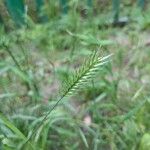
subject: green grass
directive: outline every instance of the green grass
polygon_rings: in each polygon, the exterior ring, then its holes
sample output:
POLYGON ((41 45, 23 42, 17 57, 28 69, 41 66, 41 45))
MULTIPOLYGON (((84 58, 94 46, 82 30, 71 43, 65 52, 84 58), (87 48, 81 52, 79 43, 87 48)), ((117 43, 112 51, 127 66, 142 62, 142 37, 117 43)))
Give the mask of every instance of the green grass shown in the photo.
POLYGON ((36 24, 31 21, 28 29, 24 28, 5 33, 2 28, 0 35, 0 131, 0 149, 8 150, 19 149, 54 150, 58 149, 63 150, 88 150, 138 150, 148 150, 150 147, 149 143, 150 139, 150 98, 149 94, 150 88, 150 69, 150 56, 149 45, 150 41, 149 30, 149 11, 148 9, 141 13, 141 11, 135 7, 130 11, 130 6, 124 6, 121 14, 129 16, 130 22, 123 28, 115 28, 104 25, 109 23, 111 16, 110 11, 110 4, 100 15, 96 2, 92 5, 97 12, 93 17, 83 16, 79 12, 84 5, 75 1, 70 1, 69 6, 73 8, 77 7, 78 13, 73 9, 66 15, 56 17, 55 7, 57 11, 58 4, 53 2, 53 13, 48 15, 51 17, 50 21, 44 24, 36 24), (98 57, 89 57, 97 51, 99 58, 113 54, 106 64, 98 67, 100 63, 98 57), (80 70, 75 73, 74 70, 80 70), (86 64, 83 60, 87 60, 86 64), (49 113, 48 117, 44 118, 49 113), (72 96, 65 96, 70 94, 72 96))

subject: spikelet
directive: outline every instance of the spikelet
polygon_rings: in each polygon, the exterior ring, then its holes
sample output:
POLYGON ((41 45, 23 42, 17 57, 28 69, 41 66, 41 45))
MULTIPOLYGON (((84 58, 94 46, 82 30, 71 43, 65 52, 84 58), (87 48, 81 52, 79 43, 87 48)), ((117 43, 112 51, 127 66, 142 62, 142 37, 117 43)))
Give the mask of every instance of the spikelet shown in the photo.
POLYGON ((89 59, 85 62, 83 66, 76 71, 75 72, 74 74, 65 81, 63 86, 62 87, 61 93, 61 97, 66 97, 74 95, 83 88, 88 81, 94 77, 99 70, 101 66, 107 63, 108 61, 108 59, 111 55, 106 56, 101 58, 99 57, 98 56, 96 52, 93 52, 95 53, 91 55, 89 59))

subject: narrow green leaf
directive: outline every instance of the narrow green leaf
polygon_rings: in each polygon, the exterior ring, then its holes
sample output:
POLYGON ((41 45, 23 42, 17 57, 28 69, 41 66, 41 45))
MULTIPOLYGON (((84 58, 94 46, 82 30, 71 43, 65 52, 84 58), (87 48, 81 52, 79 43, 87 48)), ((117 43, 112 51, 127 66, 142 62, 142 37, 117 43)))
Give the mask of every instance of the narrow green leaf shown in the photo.
POLYGON ((3 124, 4 124, 10 129, 20 138, 24 140, 26 140, 27 139, 23 133, 17 128, 4 116, 0 113, 0 119, 2 120, 3 124))
POLYGON ((87 149, 88 147, 89 149, 89 146, 86 138, 82 130, 80 128, 79 131, 81 138, 83 141, 87 149))

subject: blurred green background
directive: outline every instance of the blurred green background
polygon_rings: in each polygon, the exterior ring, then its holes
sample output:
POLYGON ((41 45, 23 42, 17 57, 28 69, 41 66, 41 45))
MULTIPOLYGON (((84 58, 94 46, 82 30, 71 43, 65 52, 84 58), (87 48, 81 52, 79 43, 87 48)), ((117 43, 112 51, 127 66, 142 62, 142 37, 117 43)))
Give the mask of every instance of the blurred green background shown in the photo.
POLYGON ((75 0, 0 0, 0 149, 5 150, 23 149, 28 150, 93 150, 150 150, 150 145, 150 58, 150 2, 145 0, 82 0, 84 1, 75 0), (102 66, 96 76, 90 80, 78 94, 74 94, 70 97, 65 97, 51 113, 48 119, 38 127, 46 113, 53 108, 59 98, 61 87, 66 80, 72 76, 72 72, 84 64, 84 62, 96 49, 99 53, 100 57, 113 54, 110 60, 106 65, 102 66), (34 135, 30 137, 33 133, 34 129, 37 129, 34 135))

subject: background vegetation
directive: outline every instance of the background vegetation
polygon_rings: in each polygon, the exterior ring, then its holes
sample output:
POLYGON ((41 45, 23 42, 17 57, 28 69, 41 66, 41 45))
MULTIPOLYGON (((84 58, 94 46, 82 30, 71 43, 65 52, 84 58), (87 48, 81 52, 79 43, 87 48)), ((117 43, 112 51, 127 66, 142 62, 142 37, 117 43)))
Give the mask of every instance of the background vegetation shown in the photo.
POLYGON ((145 6, 139 7, 135 1, 126 0, 120 4, 120 17, 116 21, 116 16, 117 4, 112 7, 112 3, 108 0, 96 0, 87 5, 86 1, 70 0, 66 11, 62 5, 57 0, 47 1, 38 13, 35 4, 33 0, 29 0, 25 2, 28 4, 28 10, 26 16, 26 23, 21 24, 15 24, 2 0, 0 3, 1 26, 0 31, 0 149, 9 150, 17 149, 56 150, 87 150, 150 150, 150 75, 150 16, 149 1, 145 2, 145 6), (73 97, 65 97, 51 113, 48 118, 39 126, 45 114, 53 108, 60 96, 59 89, 65 90, 68 87, 60 87, 68 78, 72 77, 72 72, 84 64, 84 59, 86 59, 97 50, 100 57, 113 54, 106 64, 99 68, 96 76, 91 78, 86 85, 82 82, 83 88, 76 94, 77 89, 72 92, 73 97))

